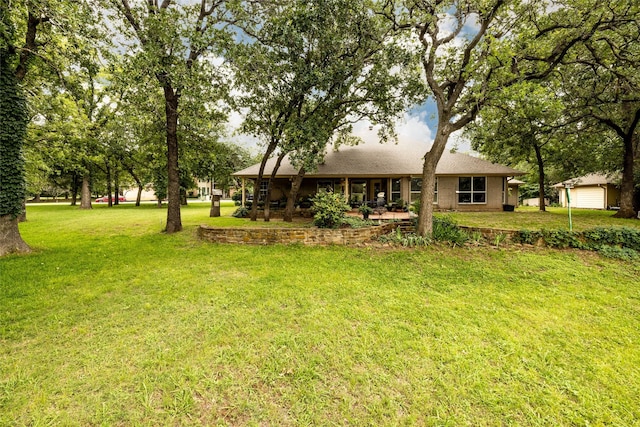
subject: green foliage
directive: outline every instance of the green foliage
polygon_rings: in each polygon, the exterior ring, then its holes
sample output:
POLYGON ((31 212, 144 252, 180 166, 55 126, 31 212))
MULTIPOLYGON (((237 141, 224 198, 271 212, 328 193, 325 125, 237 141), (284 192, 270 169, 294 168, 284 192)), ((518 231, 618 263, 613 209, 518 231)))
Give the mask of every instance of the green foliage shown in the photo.
POLYGON ((583 249, 585 246, 580 238, 580 232, 564 230, 542 230, 542 237, 546 245, 550 247, 563 249, 568 248, 574 248, 583 249))
POLYGON ((598 227, 583 231, 583 238, 593 246, 601 245, 618 246, 636 251, 640 251, 640 230, 633 228, 627 227, 611 228, 598 227))
POLYGON ((418 197, 411 205, 410 210, 416 214, 419 215, 421 206, 421 201, 418 197))
POLYGON ((380 236, 377 240, 383 243, 390 243, 396 245, 400 245, 404 247, 426 247, 431 245, 433 241, 430 237, 426 237, 418 235, 414 233, 403 233, 399 226, 396 230, 388 234, 380 236))
POLYGON ((248 209, 245 207, 239 206, 232 214, 232 216, 238 218, 244 218, 248 216, 249 214, 249 209, 248 209))
POLYGON ((374 223, 370 220, 366 220, 359 217, 349 216, 345 216, 343 219, 342 224, 347 226, 351 228, 362 228, 372 226, 374 223))
POLYGON ((448 216, 437 216, 433 218, 433 227, 432 238, 436 241, 449 242, 454 246, 458 245, 459 246, 463 245, 469 239, 469 235, 459 227, 454 219, 448 216))
POLYGON ((366 214, 370 214, 373 213, 373 208, 372 208, 366 204, 362 204, 358 209, 360 213, 366 214))
POLYGON ((400 241, 401 245, 405 247, 425 247, 431 245, 432 239, 428 237, 418 235, 414 233, 409 233, 404 235, 400 241))
POLYGON ((24 166, 24 160, 22 154, 22 147, 26 133, 28 119, 25 99, 15 77, 14 72, 8 61, 11 56, 7 49, 0 49, 0 193, 0 216, 10 216, 14 218, 20 215, 22 211, 22 203, 25 197, 24 166))
POLYGON ((320 228, 337 228, 344 222, 345 212, 350 211, 350 206, 344 201, 344 197, 340 194, 332 192, 319 192, 316 196, 311 199, 313 204, 312 211, 314 214, 314 225, 320 228))
POLYGON ((514 234, 513 239, 514 242, 517 243, 533 245, 537 244, 541 237, 542 237, 542 233, 538 231, 534 231, 525 229, 523 229, 514 234))
POLYGON ((513 242, 525 244, 537 244, 541 239, 546 246, 560 249, 573 248, 597 251, 605 256, 628 260, 634 259, 640 251, 640 229, 628 227, 596 227, 583 231, 551 230, 532 231, 528 230, 519 230, 513 237, 513 242))
POLYGON ((598 253, 605 257, 610 258, 619 259, 625 261, 636 261, 640 259, 640 253, 634 250, 628 248, 615 246, 604 245, 598 249, 598 253))

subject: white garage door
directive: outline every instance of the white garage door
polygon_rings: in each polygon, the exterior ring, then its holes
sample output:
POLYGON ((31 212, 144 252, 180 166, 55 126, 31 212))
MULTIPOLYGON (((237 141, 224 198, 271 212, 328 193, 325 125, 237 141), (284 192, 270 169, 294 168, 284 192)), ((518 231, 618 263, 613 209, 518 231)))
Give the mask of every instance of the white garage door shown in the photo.
POLYGON ((581 208, 602 209, 606 208, 605 201, 604 188, 598 187, 585 187, 583 188, 576 188, 572 189, 572 205, 577 208, 581 208))

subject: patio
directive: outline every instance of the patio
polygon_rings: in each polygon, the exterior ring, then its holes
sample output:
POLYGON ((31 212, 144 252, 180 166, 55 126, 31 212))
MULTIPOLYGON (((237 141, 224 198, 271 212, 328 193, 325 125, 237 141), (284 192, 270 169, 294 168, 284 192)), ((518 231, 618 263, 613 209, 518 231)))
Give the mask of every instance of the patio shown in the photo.
MULTIPOLYGON (((369 214, 369 220, 381 220, 385 221, 394 220, 408 220, 414 217, 416 215, 411 212, 402 212, 390 211, 385 209, 377 210, 379 209, 374 209, 373 213, 369 214)), ((347 212, 346 215, 351 216, 358 217, 362 217, 363 215, 358 209, 354 209, 347 212)))

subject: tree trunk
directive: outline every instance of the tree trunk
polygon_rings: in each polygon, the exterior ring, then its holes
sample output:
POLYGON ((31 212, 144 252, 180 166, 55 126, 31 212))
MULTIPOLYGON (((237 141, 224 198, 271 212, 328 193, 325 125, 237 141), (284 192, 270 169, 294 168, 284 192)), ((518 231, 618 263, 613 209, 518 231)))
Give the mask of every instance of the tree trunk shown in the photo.
POLYGON ((634 193, 634 157, 633 130, 624 137, 624 156, 621 186, 620 201, 620 210, 613 216, 620 218, 636 218, 637 213, 634 209, 633 201, 634 193))
POLYGON ((112 191, 112 181, 111 168, 108 162, 109 161, 105 162, 106 168, 107 193, 108 201, 108 206, 111 207, 113 206, 112 191))
POLYGON ((119 205, 120 190, 119 185, 119 173, 117 167, 114 173, 114 195, 115 193, 114 203, 115 205, 119 205))
POLYGON ((303 166, 299 170, 297 175, 291 185, 291 189, 289 195, 287 199, 287 203, 284 214, 284 222, 292 222, 295 206, 295 202, 306 172, 303 166))
POLYGON ((537 144, 533 144, 536 156, 538 168, 539 177, 538 181, 539 191, 539 211, 546 211, 545 200, 545 181, 544 164, 541 152, 541 147, 537 144))
POLYGON ((439 122, 436 136, 430 151, 425 154, 422 175, 422 185, 420 199, 421 206, 418 221, 417 233, 422 236, 428 236, 432 234, 433 228, 433 215, 434 209, 433 204, 435 191, 435 174, 437 165, 441 157, 451 132, 447 123, 439 122))
POLYGON ((179 155, 177 131, 178 123, 178 103, 179 97, 168 82, 163 85, 165 100, 166 126, 167 158, 167 167, 168 179, 167 194, 168 204, 167 219, 165 231, 168 233, 178 232, 182 230, 180 203, 180 182, 178 160, 179 155))
POLYGON ((90 182, 89 174, 85 173, 82 178, 81 201, 80 209, 92 209, 91 197, 90 182))
POLYGON ((143 190, 143 186, 139 183, 138 184, 138 189, 136 197, 136 202, 135 206, 139 207, 141 202, 141 195, 143 190))
POLYGON ((181 188, 180 191, 180 205, 182 206, 186 206, 188 205, 187 194, 185 189, 181 188))
POLYGON ((14 218, 10 215, 0 216, 0 257, 8 254, 17 253, 27 253, 31 251, 28 245, 23 240, 19 232, 18 219, 14 218))
POLYGON ((270 219, 270 209, 271 197, 272 185, 275 179, 277 172, 286 153, 282 152, 278 157, 269 178, 265 200, 264 211, 264 221, 269 223, 270 219))
POLYGON ((260 187, 263 177, 266 164, 269 158, 275 149, 277 145, 276 143, 272 141, 265 152, 262 158, 260 166, 258 175, 254 184, 252 205, 250 213, 250 221, 257 221, 258 196, 259 196, 260 187))
POLYGON ((26 201, 24 198, 22 201, 22 209, 21 213, 18 218, 18 221, 21 222, 25 222, 27 221, 26 206, 26 201))

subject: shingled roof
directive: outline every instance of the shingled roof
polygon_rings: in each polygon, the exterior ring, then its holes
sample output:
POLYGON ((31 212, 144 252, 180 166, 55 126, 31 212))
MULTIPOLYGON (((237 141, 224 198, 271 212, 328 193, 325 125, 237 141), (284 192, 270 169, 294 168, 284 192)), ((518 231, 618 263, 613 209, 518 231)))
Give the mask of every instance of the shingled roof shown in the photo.
POLYGON ((571 184, 576 187, 585 186, 589 186, 611 184, 619 184, 621 178, 620 174, 616 174, 608 175, 600 173, 593 173, 581 177, 570 179, 556 184, 552 187, 560 188, 565 186, 565 184, 571 184))
MULTIPOLYGON (((309 178, 316 177, 331 178, 346 177, 383 177, 418 176, 422 174, 424 151, 415 146, 407 144, 382 144, 368 143, 355 146, 342 146, 337 150, 329 149, 322 164, 318 166, 317 170, 306 174, 309 178)), ((475 175, 498 176, 515 176, 524 175, 524 172, 499 164, 465 154, 445 151, 436 169, 436 175, 475 175)), ((297 169, 292 166, 286 156, 277 173, 276 177, 290 177, 297 175, 297 169)), ((259 170, 259 163, 233 174, 233 176, 251 178, 257 177, 259 170)), ((274 167, 275 159, 271 158, 267 162, 264 175, 269 175, 274 167)))

